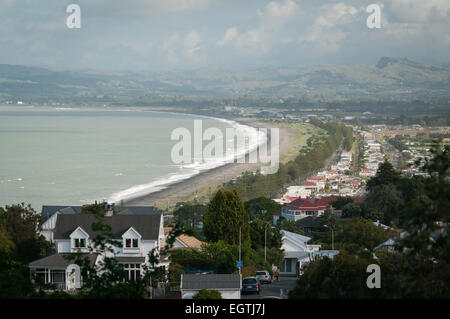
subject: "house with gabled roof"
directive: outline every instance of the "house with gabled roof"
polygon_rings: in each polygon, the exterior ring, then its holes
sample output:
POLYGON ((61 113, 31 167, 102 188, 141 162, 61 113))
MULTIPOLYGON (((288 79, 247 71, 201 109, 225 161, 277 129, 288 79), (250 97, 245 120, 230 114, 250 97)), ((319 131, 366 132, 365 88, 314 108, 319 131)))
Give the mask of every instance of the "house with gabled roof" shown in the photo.
MULTIPOLYGON (((57 289, 66 290, 78 289, 82 286, 81 270, 70 257, 79 254, 87 257, 92 266, 98 266, 105 257, 114 257, 118 263, 123 265, 129 280, 135 280, 143 274, 144 265, 150 266, 149 261, 149 254, 154 248, 158 254, 165 239, 163 224, 163 213, 151 209, 129 207, 116 209, 118 212, 100 217, 102 222, 110 227, 113 239, 120 243, 111 247, 113 252, 99 252, 94 245, 93 240, 100 232, 94 231, 92 225, 97 222, 99 217, 91 214, 81 214, 79 207, 57 207, 53 214, 48 215, 44 223, 45 230, 56 247, 56 253, 32 262, 28 265, 34 278, 46 284, 54 284, 57 289)), ((162 261, 159 266, 168 266, 168 261, 162 261)))
POLYGON ((327 257, 331 259, 340 252, 336 250, 321 250, 321 245, 313 245, 307 244, 312 238, 284 230, 281 230, 282 240, 282 245, 281 249, 283 250, 284 256, 283 264, 280 270, 280 275, 287 276, 300 276, 302 273, 302 268, 308 263, 319 258, 327 257))

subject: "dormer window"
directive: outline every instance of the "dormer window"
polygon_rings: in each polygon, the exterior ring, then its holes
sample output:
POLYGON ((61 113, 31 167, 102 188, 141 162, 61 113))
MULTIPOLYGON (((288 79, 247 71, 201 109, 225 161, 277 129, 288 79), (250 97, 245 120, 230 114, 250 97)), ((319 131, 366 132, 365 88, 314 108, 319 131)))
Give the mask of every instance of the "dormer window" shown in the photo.
POLYGON ((69 236, 71 240, 71 250, 74 252, 82 250, 80 251, 82 252, 86 252, 89 242, 89 235, 83 228, 79 226, 72 232, 69 236))
POLYGON ((74 239, 75 247, 76 248, 86 248, 86 240, 83 238, 76 238, 74 239))
POLYGON ((127 238, 125 241, 126 243, 125 247, 128 248, 136 248, 140 247, 138 245, 138 239, 131 238, 127 238))
POLYGON ((132 227, 131 227, 122 235, 123 241, 123 253, 138 253, 140 249, 142 236, 132 227))

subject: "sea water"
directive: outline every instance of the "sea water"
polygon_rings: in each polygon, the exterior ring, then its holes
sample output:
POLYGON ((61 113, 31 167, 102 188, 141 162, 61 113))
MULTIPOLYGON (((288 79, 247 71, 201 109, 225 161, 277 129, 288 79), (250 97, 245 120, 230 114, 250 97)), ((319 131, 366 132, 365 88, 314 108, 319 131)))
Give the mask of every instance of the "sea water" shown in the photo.
MULTIPOLYGON (((200 116, 123 108, 79 108, 57 107, 7 106, 0 106, 0 206, 15 204, 23 202, 30 204, 39 212, 42 205, 81 205, 104 200, 117 203, 163 189, 171 184, 191 177, 201 172, 225 164, 225 159, 206 163, 194 161, 188 165, 174 164, 171 158, 171 149, 178 141, 171 140, 171 133, 175 128, 184 127, 193 131, 194 120, 202 119, 204 129, 215 127, 220 129, 225 133, 227 127, 239 126, 236 122, 200 116)), ((249 131, 255 129, 246 127, 249 131)))

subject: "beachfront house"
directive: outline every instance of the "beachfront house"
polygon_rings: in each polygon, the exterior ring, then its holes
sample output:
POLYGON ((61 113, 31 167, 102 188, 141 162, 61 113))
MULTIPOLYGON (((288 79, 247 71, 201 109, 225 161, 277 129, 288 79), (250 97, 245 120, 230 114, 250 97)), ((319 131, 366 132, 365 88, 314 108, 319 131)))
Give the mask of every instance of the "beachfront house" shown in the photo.
MULTIPOLYGON (((43 283, 53 285, 57 289, 70 291, 81 287, 83 283, 80 267, 70 258, 77 254, 81 254, 89 259, 91 266, 98 266, 105 257, 114 257, 119 264, 123 264, 129 280, 135 280, 143 274, 143 265, 149 265, 149 254, 154 248, 158 254, 165 238, 163 227, 163 214, 150 207, 118 207, 115 213, 106 214, 101 220, 110 227, 114 239, 122 244, 112 247, 113 252, 100 252, 93 247, 93 240, 98 233, 92 230, 92 224, 99 220, 91 214, 80 214, 78 207, 47 208, 42 211, 50 214, 46 221, 51 220, 42 231, 49 237, 56 247, 56 253, 30 263, 29 266, 33 280, 38 280, 43 283), (48 213, 54 209, 54 214, 48 213)), ((158 265, 168 267, 168 261, 164 260, 158 265)))

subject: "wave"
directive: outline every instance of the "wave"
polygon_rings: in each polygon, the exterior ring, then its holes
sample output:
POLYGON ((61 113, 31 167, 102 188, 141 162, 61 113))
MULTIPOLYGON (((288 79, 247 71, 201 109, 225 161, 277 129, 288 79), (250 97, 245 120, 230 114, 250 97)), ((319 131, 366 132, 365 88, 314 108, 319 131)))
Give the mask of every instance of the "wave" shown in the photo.
MULTIPOLYGON (((188 164, 177 165, 182 172, 164 176, 145 184, 136 185, 121 191, 115 193, 109 196, 108 202, 117 204, 123 201, 131 200, 143 196, 166 189, 171 185, 186 180, 206 171, 226 165, 242 158, 255 151, 259 147, 267 142, 267 135, 263 132, 258 131, 256 128, 236 122, 236 121, 200 115, 185 114, 187 115, 199 118, 206 118, 215 120, 229 125, 233 128, 245 131, 245 136, 250 136, 249 141, 255 142, 251 145, 248 145, 241 149, 236 150, 236 154, 229 154, 226 151, 226 156, 219 158, 206 159, 202 162, 196 161, 192 163, 188 164)), ((174 112, 160 112, 163 113, 172 113, 174 112)), ((173 113, 179 115, 180 113, 173 113)))

